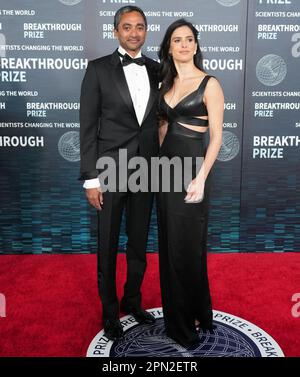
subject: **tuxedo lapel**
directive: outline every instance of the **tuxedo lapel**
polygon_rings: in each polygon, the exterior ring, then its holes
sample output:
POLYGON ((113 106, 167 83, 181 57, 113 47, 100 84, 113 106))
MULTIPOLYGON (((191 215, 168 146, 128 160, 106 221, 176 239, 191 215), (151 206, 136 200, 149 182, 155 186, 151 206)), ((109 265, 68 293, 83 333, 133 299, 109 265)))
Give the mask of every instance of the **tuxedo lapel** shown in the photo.
MULTIPOLYGON (((113 79, 123 100, 129 109, 132 113, 138 124, 138 122, 134 108, 133 102, 131 96, 124 72, 117 50, 111 55, 111 61, 113 68, 113 79)), ((148 75, 150 86, 150 93, 147 105, 143 119, 142 123, 145 121, 156 99, 157 93, 157 81, 156 74, 149 63, 148 59, 146 57, 146 67, 148 75)))
POLYGON ((123 68, 118 54, 116 50, 112 55, 112 59, 111 60, 113 67, 113 72, 112 76, 115 83, 123 100, 129 109, 133 114, 136 119, 136 116, 134 108, 129 89, 125 76, 123 68))
POLYGON ((146 109, 143 119, 142 123, 145 121, 156 99, 158 87, 157 89, 157 81, 156 74, 153 69, 152 70, 147 59, 146 57, 146 67, 148 74, 150 86, 150 93, 149 98, 146 109))

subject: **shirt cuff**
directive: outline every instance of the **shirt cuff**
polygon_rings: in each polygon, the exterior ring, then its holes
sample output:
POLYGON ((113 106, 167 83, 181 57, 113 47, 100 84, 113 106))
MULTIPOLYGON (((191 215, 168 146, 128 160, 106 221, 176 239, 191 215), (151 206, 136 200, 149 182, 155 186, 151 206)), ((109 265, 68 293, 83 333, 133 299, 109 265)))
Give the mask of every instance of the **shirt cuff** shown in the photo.
POLYGON ((100 188, 100 183, 98 178, 92 178, 94 179, 89 179, 84 181, 83 188, 87 189, 96 188, 100 188))

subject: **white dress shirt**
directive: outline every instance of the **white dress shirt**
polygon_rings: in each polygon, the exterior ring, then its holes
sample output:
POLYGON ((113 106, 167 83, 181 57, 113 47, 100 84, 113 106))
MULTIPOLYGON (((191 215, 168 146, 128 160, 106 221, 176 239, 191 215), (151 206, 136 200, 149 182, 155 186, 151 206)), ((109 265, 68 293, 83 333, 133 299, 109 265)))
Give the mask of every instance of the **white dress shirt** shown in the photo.
MULTIPOLYGON (((144 66, 146 65, 140 66, 137 64, 133 63, 123 67, 125 76, 130 93, 134 108, 137 119, 140 126, 141 126, 146 109, 150 93, 150 85, 146 67, 144 66)), ((84 181, 83 187, 87 189, 90 188, 96 188, 100 187, 100 183, 98 177, 93 179, 89 179, 84 181)), ((125 49, 119 46, 118 50, 123 56, 126 52, 125 49)), ((138 58, 142 56, 141 51, 134 58, 138 58)), ((122 62, 122 57, 120 57, 120 58, 122 62)))

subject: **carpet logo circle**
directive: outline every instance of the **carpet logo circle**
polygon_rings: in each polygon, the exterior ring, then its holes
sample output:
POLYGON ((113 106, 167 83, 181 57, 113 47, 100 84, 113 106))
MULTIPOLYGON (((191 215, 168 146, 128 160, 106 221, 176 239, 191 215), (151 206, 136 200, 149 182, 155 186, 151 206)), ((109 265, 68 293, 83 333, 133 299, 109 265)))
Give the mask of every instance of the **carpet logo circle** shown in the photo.
POLYGON ((115 342, 109 340, 105 337, 103 329, 98 333, 91 342, 87 352, 87 357, 285 357, 280 347, 272 337, 262 329, 250 322, 231 314, 215 310, 213 313, 213 322, 215 327, 212 331, 204 330, 199 330, 199 345, 187 348, 180 345, 173 340, 167 337, 165 333, 162 308, 154 308, 148 310, 156 319, 155 323, 150 325, 149 324, 139 325, 131 315, 124 316, 120 319, 124 332, 123 338, 115 342))

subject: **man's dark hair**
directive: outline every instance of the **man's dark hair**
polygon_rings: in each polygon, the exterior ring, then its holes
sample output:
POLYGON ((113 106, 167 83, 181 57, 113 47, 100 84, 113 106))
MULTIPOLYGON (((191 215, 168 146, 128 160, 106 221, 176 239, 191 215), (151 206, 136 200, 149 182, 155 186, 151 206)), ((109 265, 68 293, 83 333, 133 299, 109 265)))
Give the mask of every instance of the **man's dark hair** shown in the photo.
POLYGON ((135 11, 140 13, 144 20, 146 28, 147 26, 147 20, 145 15, 142 9, 136 6, 125 6, 121 8, 115 13, 114 20, 114 26, 115 30, 117 30, 122 16, 123 14, 133 12, 135 11))

